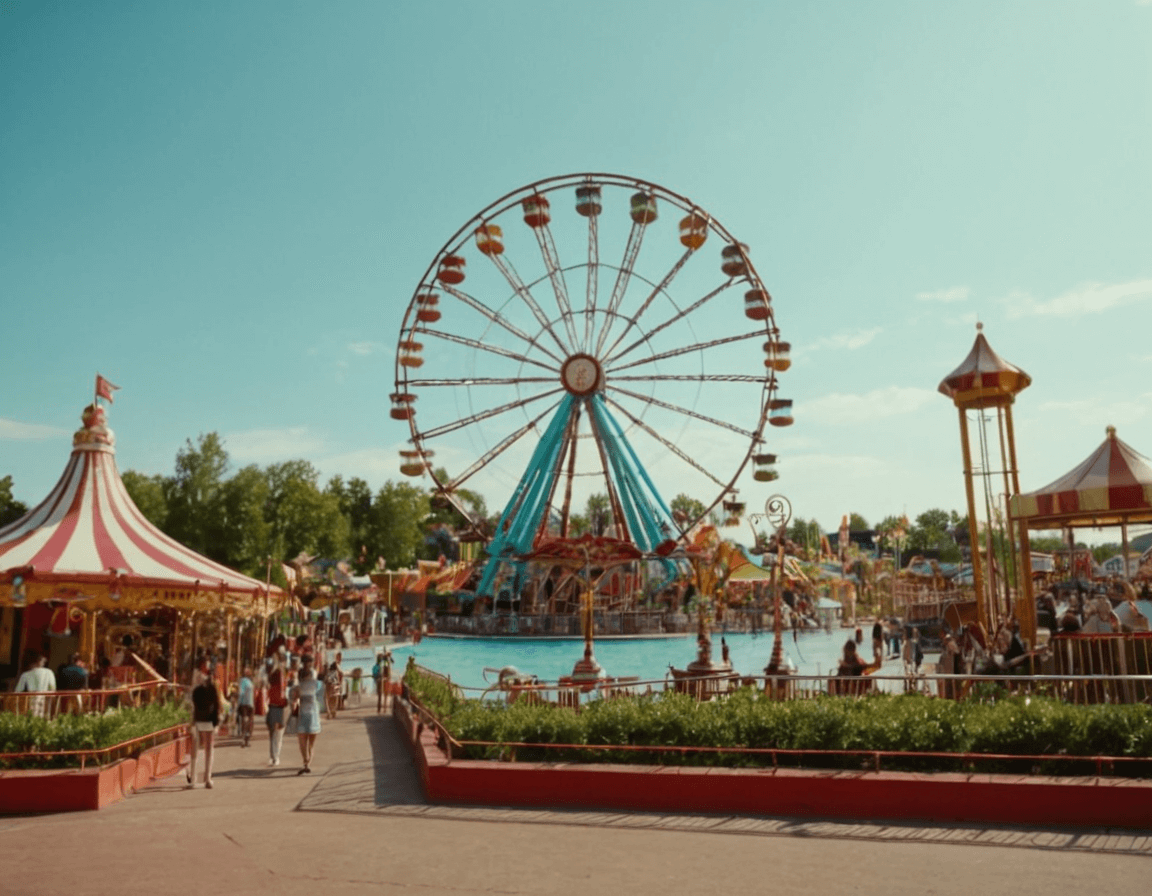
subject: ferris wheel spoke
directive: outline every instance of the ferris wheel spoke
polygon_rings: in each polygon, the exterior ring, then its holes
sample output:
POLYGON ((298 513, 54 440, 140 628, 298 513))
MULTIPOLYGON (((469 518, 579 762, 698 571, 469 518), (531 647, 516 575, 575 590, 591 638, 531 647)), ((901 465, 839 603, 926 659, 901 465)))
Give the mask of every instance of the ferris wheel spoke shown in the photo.
POLYGON ((566 329, 573 351, 579 342, 575 329, 567 287, 550 227, 546 224, 532 228, 537 240, 546 268, 566 329))
POLYGON ((769 375, 723 374, 688 374, 684 375, 668 374, 654 374, 650 375, 613 375, 612 382, 624 381, 639 382, 673 382, 677 381, 700 382, 743 382, 768 384, 773 378, 769 375))
POLYGON ((440 387, 445 386, 452 387, 502 385, 514 385, 528 383, 555 383, 556 376, 546 377, 467 377, 452 379, 435 379, 407 380, 407 388, 440 387))
POLYGON ((447 488, 456 489, 494 460, 536 426, 548 415, 554 411, 558 404, 558 402, 551 405, 538 415, 513 433, 506 437, 476 460, 457 477, 448 484, 447 488))
POLYGON ((592 340, 592 330, 598 295, 599 248, 598 235, 598 214, 589 214, 588 219, 588 260, 586 284, 585 321, 585 335, 583 347, 586 352, 590 347, 592 340))
POLYGON ((719 419, 705 415, 691 409, 660 400, 651 396, 647 396, 616 386, 616 391, 644 403, 658 407, 696 419, 739 434, 750 439, 755 438, 756 433, 719 419))
POLYGON ((452 342, 506 357, 525 363, 534 365, 549 371, 555 371, 554 367, 540 361, 502 347, 467 337, 436 330, 425 329, 415 331, 428 336, 434 336, 452 342))
POLYGON ((553 328, 550 321, 521 278, 510 260, 501 253, 494 253, 487 255, 516 293, 527 305, 542 327, 554 340, 565 357, 572 353, 572 349, 566 345, 553 328))
POLYGON ((607 308, 604 325, 601 329, 597 342, 595 354, 601 356, 604 343, 622 301, 633 272, 634 266, 642 244, 646 225, 635 220, 630 231, 624 254, 607 308))
POLYGON ((628 318, 626 326, 603 354, 609 356, 631 330, 635 327, 642 316, 657 296, 664 292, 694 253, 695 249, 688 249, 665 276, 657 286, 655 286, 635 314, 628 318))
POLYGON ((562 392, 562 388, 558 388, 540 394, 521 399, 462 418, 416 435, 419 440, 430 440, 462 428, 499 415, 562 392))
POLYGON ((605 359, 604 364, 609 364, 625 356, 668 327, 692 313, 723 292, 730 286, 730 282, 726 282, 699 299, 694 303, 662 323, 650 330, 643 336, 615 355, 605 359))
POLYGON ((609 370, 606 372, 613 374, 618 371, 627 369, 641 365, 719 346, 749 339, 760 338, 764 336, 764 331, 753 331, 753 332, 697 343, 649 356, 609 370))
POLYGON ((610 398, 606 397, 606 401, 616 408, 634 424, 645 432, 679 458, 699 471, 722 489, 727 488, 727 484, 718 478, 672 442, 661 435, 639 417, 633 414, 626 408, 610 398))
POLYGON ((568 464, 564 497, 561 513, 560 535, 564 538, 569 537, 570 527, 570 512, 573 484, 575 477, 577 450, 577 445, 579 438, 579 425, 581 406, 577 404, 570 423, 570 440, 568 464))
POLYGON ((530 336, 511 323, 503 316, 494 311, 475 298, 464 292, 448 285, 443 285, 444 291, 463 302, 491 321, 519 338, 529 345, 536 348, 556 361, 557 365, 562 364, 562 358, 554 354, 534 338, 530 336))

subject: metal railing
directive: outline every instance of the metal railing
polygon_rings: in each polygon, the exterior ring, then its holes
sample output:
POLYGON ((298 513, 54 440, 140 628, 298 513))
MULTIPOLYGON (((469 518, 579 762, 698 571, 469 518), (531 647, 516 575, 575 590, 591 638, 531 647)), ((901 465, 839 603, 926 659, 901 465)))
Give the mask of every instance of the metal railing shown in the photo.
POLYGON ((101 767, 139 753, 141 750, 188 736, 188 724, 180 724, 107 747, 78 750, 31 751, 0 753, 0 770, 17 765, 23 768, 72 767, 71 759, 77 761, 81 769, 85 769, 90 762, 102 757, 96 764, 101 767))
MULTIPOLYGON (((991 771, 1030 774, 1115 774, 1146 777, 1152 775, 1152 757, 1133 756, 929 751, 806 749, 615 744, 578 744, 456 739, 438 716, 405 687, 404 694, 422 728, 432 729, 448 761, 469 756, 506 761, 602 761, 605 753, 617 761, 659 763, 692 761, 693 757, 733 755, 741 758, 735 765, 867 770, 922 769, 967 772, 991 771)), ((1095 693, 1081 686, 1100 676, 938 675, 882 676, 703 676, 654 680, 604 678, 594 682, 536 682, 486 690, 460 687, 447 677, 418 666, 417 670, 449 684, 460 694, 515 702, 521 700, 569 707, 577 711, 590 700, 674 690, 704 700, 722 699, 742 687, 757 687, 779 700, 799 700, 819 697, 858 698, 885 690, 881 685, 887 683, 892 691, 920 693, 944 699, 997 699, 1010 696, 1049 696, 1075 703, 1109 702, 1090 699, 1095 693)), ((1152 694, 1152 675, 1127 676, 1128 680, 1152 694)))
POLYGON ((32 714, 51 719, 61 715, 80 715, 102 712, 110 708, 142 706, 183 696, 185 688, 167 681, 149 681, 108 689, 92 690, 36 692, 0 692, 0 712, 10 712, 18 714, 32 714))

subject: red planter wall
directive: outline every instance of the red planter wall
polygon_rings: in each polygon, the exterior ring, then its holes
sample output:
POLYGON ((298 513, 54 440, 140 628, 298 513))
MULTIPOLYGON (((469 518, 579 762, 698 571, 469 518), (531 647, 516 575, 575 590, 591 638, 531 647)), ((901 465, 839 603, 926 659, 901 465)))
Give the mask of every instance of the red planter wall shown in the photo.
POLYGON ((1152 782, 1117 778, 1058 778, 978 774, 935 774, 799 770, 795 769, 761 770, 649 766, 486 762, 446 759, 429 730, 419 732, 401 702, 396 700, 396 719, 408 738, 428 798, 434 802, 509 806, 560 807, 873 820, 1008 823, 1148 828, 1152 823, 1152 782))

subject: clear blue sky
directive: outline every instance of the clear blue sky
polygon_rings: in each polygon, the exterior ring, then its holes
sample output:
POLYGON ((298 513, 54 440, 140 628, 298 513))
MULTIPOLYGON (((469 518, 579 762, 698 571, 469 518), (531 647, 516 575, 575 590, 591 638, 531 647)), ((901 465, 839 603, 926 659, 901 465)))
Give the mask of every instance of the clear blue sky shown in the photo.
MULTIPOLYGON (((833 529, 852 510, 873 522, 890 513, 964 507, 956 413, 935 387, 968 353, 978 316, 993 347, 1034 377, 1016 405, 1022 487, 1042 487, 1096 448, 1110 423, 1136 450, 1152 455, 1152 6, 1145 0, 1062 2, 459 2, 65 2, 4 0, 0 5, 0 266, 4 343, 0 364, 0 475, 12 474, 17 498, 38 503, 59 475, 97 370, 122 387, 111 411, 120 468, 168 474, 183 440, 217 430, 238 466, 304 456, 326 475, 400 480, 396 458, 407 432, 387 416, 401 316, 423 272, 449 235, 496 197, 539 178, 589 170, 635 175, 691 197, 749 245, 796 358, 781 392, 795 401, 796 426, 773 434, 785 492, 799 515, 833 529)), ((755 507, 774 489, 748 481, 740 495, 755 507)))

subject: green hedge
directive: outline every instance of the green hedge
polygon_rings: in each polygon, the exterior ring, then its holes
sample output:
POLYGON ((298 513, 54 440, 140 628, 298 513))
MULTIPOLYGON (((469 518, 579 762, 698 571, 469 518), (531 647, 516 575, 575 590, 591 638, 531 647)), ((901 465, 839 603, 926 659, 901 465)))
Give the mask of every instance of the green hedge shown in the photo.
MULTIPOLYGON (((106 710, 103 714, 63 715, 51 720, 28 715, 6 712, 0 713, 0 753, 48 752, 66 750, 95 750, 107 748, 185 723, 189 720, 189 710, 180 702, 158 702, 143 707, 106 710)), ((46 757, 29 760, 0 760, 1 768, 52 768, 80 766, 78 757, 46 757)), ((106 757, 99 757, 98 762, 106 761, 106 757)))
MULTIPOLYGON (((1001 697, 958 702, 915 695, 874 694, 863 698, 821 697, 809 700, 777 701, 754 689, 744 688, 724 700, 705 702, 674 692, 591 701, 577 712, 565 707, 519 701, 510 705, 459 699, 445 684, 413 672, 406 679, 413 694, 440 718, 456 740, 500 743, 755 748, 824 751, 832 750, 1046 755, 1054 759, 1038 766, 1029 760, 980 761, 978 770, 1059 773, 1091 773, 1094 766, 1060 757, 1103 756, 1152 758, 1152 707, 1141 704, 1076 706, 1048 698, 1001 697)), ((771 755, 740 754, 486 747, 467 747, 467 758, 744 766, 772 765, 771 755)), ((884 760, 884 769, 958 770, 966 767, 963 759, 912 757, 884 760)), ((860 757, 779 757, 780 764, 856 769, 869 764, 860 757)), ((1116 767, 1120 774, 1152 776, 1152 761, 1116 767)))

